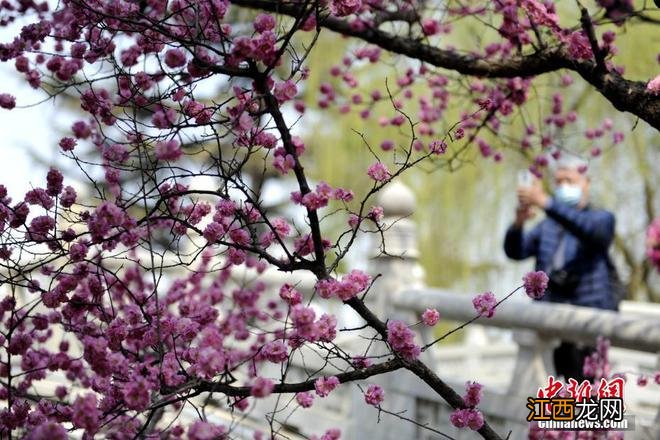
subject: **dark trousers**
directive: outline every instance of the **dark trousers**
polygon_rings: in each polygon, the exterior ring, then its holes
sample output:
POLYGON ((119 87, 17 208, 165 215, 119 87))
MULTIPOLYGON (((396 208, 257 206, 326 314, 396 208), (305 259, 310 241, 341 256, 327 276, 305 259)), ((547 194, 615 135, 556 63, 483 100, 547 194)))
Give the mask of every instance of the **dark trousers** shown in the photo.
POLYGON ((574 343, 566 341, 562 341, 560 345, 554 350, 553 357, 556 372, 557 376, 562 375, 567 383, 569 378, 573 378, 580 383, 584 380, 593 381, 593 377, 588 377, 583 374, 583 367, 585 359, 594 352, 596 351, 595 347, 587 346, 579 346, 574 343))

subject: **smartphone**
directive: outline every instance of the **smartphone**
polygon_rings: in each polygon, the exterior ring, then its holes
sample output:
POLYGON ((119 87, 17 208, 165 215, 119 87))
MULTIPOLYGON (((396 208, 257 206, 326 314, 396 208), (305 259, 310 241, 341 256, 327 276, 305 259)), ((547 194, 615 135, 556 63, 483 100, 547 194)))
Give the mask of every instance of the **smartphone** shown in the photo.
POLYGON ((533 185, 533 181, 534 177, 530 171, 528 170, 520 170, 517 175, 518 179, 518 186, 521 187, 530 187, 533 185))

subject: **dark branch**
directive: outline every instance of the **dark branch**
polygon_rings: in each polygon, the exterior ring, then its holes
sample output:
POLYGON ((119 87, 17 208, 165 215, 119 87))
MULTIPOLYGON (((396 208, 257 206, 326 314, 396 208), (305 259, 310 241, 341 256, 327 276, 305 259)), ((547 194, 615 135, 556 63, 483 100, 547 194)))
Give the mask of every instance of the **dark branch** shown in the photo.
MULTIPOLYGON (((386 50, 422 61, 434 66, 458 72, 466 75, 490 78, 528 77, 565 69, 574 70, 594 87, 620 111, 627 111, 643 119, 656 129, 660 130, 660 97, 646 92, 646 83, 628 80, 616 73, 610 72, 606 74, 599 70, 595 61, 581 61, 572 59, 563 47, 544 48, 530 54, 513 56, 505 60, 487 60, 476 56, 460 54, 428 45, 418 40, 391 34, 374 28, 354 29, 347 21, 332 17, 319 17, 319 25, 329 30, 374 44, 386 50)), ((276 0, 232 0, 233 4, 287 15, 295 17, 303 12, 301 6, 276 0)))
POLYGON ((595 32, 591 18, 587 9, 578 1, 578 6, 581 12, 580 23, 590 43, 596 62, 597 71, 604 75, 607 71, 604 58, 604 54, 599 45, 596 37, 595 32))
MULTIPOLYGON (((367 378, 393 371, 402 368, 404 365, 403 361, 397 358, 362 369, 341 373, 335 375, 340 383, 344 383, 367 379, 367 378)), ((235 397, 250 397, 251 387, 247 386, 236 387, 225 383, 219 383, 205 381, 194 387, 197 392, 219 392, 228 396, 235 397)), ((316 379, 311 379, 303 382, 293 383, 281 383, 274 386, 273 393, 296 393, 314 390, 316 379)))

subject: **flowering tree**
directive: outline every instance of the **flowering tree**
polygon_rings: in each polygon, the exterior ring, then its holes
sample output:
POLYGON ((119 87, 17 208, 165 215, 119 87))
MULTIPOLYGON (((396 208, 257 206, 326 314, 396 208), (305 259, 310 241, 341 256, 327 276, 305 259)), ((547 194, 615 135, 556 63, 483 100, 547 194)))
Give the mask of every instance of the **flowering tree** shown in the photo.
MULTIPOLYGON (((14 40, 0 44, 0 60, 13 63, 29 84, 54 99, 64 93, 77 97, 86 116, 71 126, 71 134, 53 143, 90 184, 91 194, 81 198, 60 171, 51 167, 40 186, 27 192, 22 200, 12 200, 0 185, 0 279, 3 286, 1 309, 0 395, 9 405, 0 415, 0 435, 44 439, 65 439, 68 431, 119 439, 153 435, 170 438, 212 439, 230 435, 226 427, 205 419, 182 427, 175 421, 179 410, 200 395, 223 396, 227 409, 241 411, 273 393, 287 395, 304 409, 343 384, 406 368, 455 408, 451 423, 476 430, 485 438, 500 438, 478 412, 481 385, 471 382, 463 398, 422 362, 411 324, 376 315, 364 304, 365 295, 376 295, 377 281, 358 269, 340 275, 336 271, 361 233, 383 237, 382 209, 372 204, 375 193, 410 169, 429 160, 453 168, 475 145, 483 156, 501 160, 501 152, 479 134, 520 126, 520 149, 539 154, 532 171, 541 173, 549 153, 558 158, 564 148, 555 142, 579 116, 563 107, 562 90, 573 80, 565 73, 574 71, 620 110, 631 113, 660 129, 660 79, 640 83, 623 77, 623 68, 612 63, 617 28, 655 20, 646 6, 635 9, 630 1, 599 1, 588 9, 578 3, 561 21, 552 1, 520 0, 445 2, 333 0, 329 1, 211 0, 65 0, 53 10, 48 3, 8 0, 0 5, 2 25, 24 24, 14 40), (311 71, 306 61, 321 32, 351 37, 353 44, 330 74, 337 81, 320 86, 317 111, 358 111, 365 120, 382 110, 378 124, 400 127, 406 142, 385 139, 374 149, 367 134, 363 137, 375 160, 364 172, 374 184, 362 194, 323 182, 313 184, 304 166, 308 145, 291 131, 307 110, 300 99, 311 71), (336 343, 337 319, 321 313, 293 285, 283 284, 274 298, 259 279, 229 289, 230 279, 237 266, 314 274, 318 301, 340 300, 362 318, 364 326, 346 330, 372 339, 372 345, 386 350, 387 356, 348 352, 336 343), (302 211, 302 222, 267 210, 259 185, 264 174, 296 182, 290 201, 302 211), (307 346, 344 369, 341 374, 290 381, 286 373, 289 360, 307 346), (406 69, 392 82, 370 92, 361 91, 355 69, 378 65, 385 53, 403 55, 406 69), (471 19, 497 31, 492 43, 467 50, 438 46, 444 37, 471 19), (525 120, 530 91, 539 80, 557 87, 552 106, 539 125, 525 120), (50 395, 36 392, 38 384, 57 372, 62 380, 50 395), (444 121, 443 114, 450 105, 462 109, 460 121, 444 121), (430 91, 415 102, 413 88, 422 84, 430 91), (345 226, 335 233, 325 226, 331 219, 345 226), (548 80, 543 74, 557 71, 562 76, 548 80)), ((619 143, 624 136, 607 122, 588 130, 588 137, 619 143)), ((492 316, 498 301, 488 292, 473 300, 478 316, 492 316)), ((537 272, 526 277, 524 287, 531 297, 541 296, 548 278, 537 272)), ((378 407, 386 398, 380 386, 364 387, 365 403, 378 407)), ((0 107, 10 110, 23 104, 7 92, 0 94, 0 107)), ((430 309, 420 318, 425 325, 436 325, 440 314, 430 309)), ((321 438, 338 439, 339 432, 331 429, 321 438)))

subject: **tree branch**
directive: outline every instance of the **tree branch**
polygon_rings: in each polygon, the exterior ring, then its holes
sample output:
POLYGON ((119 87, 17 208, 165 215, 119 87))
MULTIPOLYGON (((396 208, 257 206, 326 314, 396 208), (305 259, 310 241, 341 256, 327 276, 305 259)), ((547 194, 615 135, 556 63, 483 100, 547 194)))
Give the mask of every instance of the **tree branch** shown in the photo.
MULTIPOLYGON (((405 365, 401 359, 397 358, 362 369, 355 370, 335 375, 340 383, 345 383, 359 380, 363 380, 373 376, 379 375, 402 368, 405 365)), ((251 387, 247 386, 236 387, 226 383, 203 381, 194 387, 197 392, 219 392, 228 396, 235 397, 250 397, 251 387)), ((273 389, 273 393, 296 393, 313 390, 315 389, 315 383, 316 379, 311 379, 306 381, 295 383, 284 383, 276 384, 273 389)))
MULTIPOLYGON (((530 54, 513 56, 504 60, 489 60, 471 55, 465 55, 431 46, 418 40, 392 34, 373 28, 358 29, 351 26, 348 21, 332 17, 319 17, 319 25, 329 30, 374 44, 386 50, 425 62, 431 65, 471 76, 493 78, 528 77, 565 69, 575 71, 612 103, 617 110, 630 112, 644 120, 660 131, 660 97, 647 92, 645 83, 626 79, 614 71, 604 74, 599 70, 595 61, 582 61, 572 59, 563 47, 544 48, 530 54)), ((231 0, 235 5, 287 15, 295 17, 304 11, 301 6, 276 0, 231 0)))
POLYGON ((579 0, 577 2, 577 3, 581 13, 580 22, 583 29, 589 40, 596 63, 597 71, 604 74, 608 71, 605 64, 604 55, 598 43, 592 21, 587 8, 583 6, 579 0))

